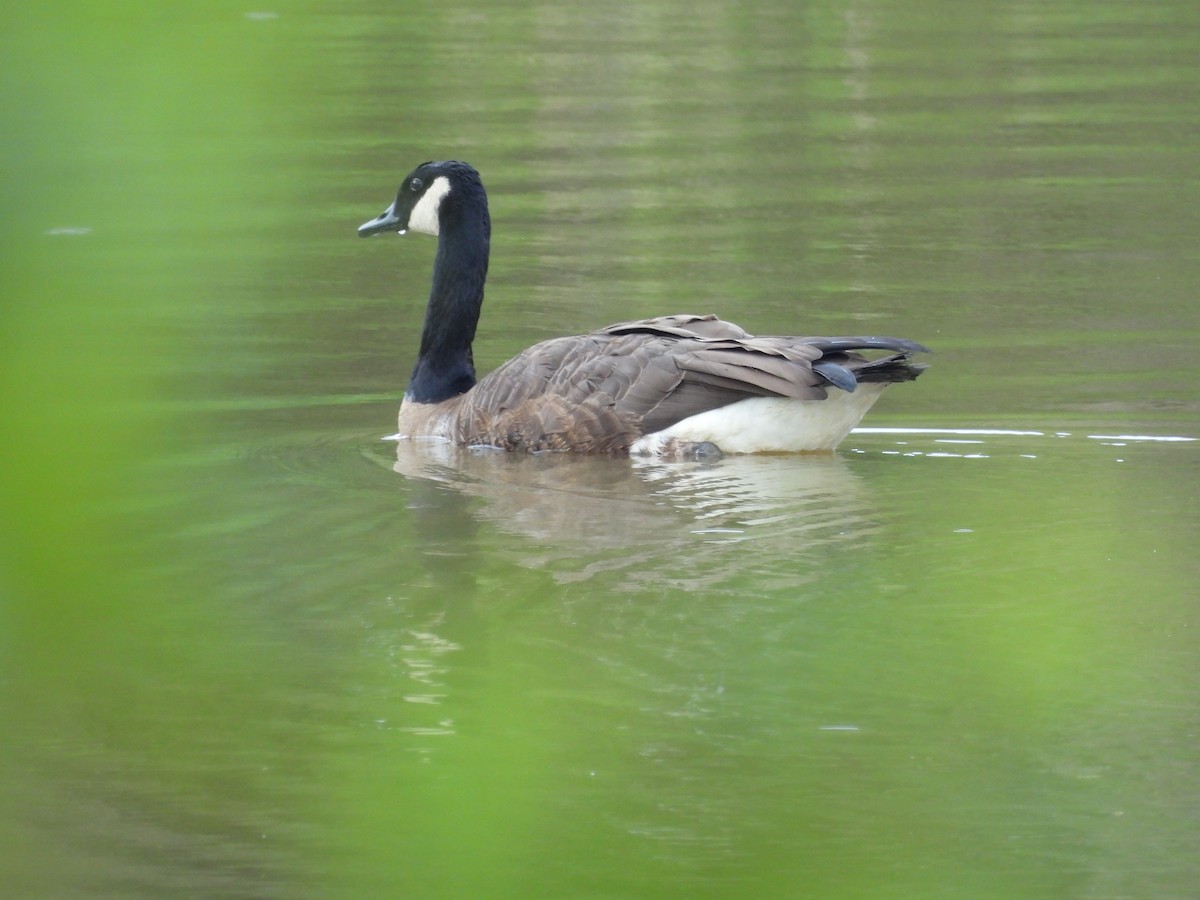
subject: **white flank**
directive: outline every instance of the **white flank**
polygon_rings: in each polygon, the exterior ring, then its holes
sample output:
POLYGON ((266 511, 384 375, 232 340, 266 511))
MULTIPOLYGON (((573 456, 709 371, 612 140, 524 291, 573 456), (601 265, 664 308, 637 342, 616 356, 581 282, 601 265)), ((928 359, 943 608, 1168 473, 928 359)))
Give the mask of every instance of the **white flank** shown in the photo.
POLYGON ((409 218, 408 229, 417 232, 437 236, 439 232, 439 213, 442 200, 449 193, 451 186, 447 176, 437 176, 414 206, 409 218))
POLYGON ((862 384, 852 394, 832 387, 826 400, 803 401, 777 397, 748 399, 690 417, 666 429, 643 437, 634 443, 630 451, 634 455, 658 455, 669 440, 715 443, 724 453, 746 453, 780 451, 826 451, 835 449, 864 416, 881 394, 885 384, 862 384))

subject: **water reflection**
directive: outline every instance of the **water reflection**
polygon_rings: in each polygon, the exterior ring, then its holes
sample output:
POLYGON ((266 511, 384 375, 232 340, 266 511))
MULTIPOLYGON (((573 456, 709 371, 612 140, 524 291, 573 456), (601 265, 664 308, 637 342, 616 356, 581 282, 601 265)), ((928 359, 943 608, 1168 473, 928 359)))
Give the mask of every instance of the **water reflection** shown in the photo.
POLYGON ((1166 446, 1196 440, 1182 435, 1107 435, 992 428, 858 428, 838 455, 730 456, 708 465, 559 454, 516 454, 454 447, 437 441, 399 441, 393 469, 411 482, 410 506, 418 520, 424 559, 439 567, 452 556, 457 564, 438 578, 471 579, 478 547, 473 543, 483 523, 526 540, 508 549, 509 558, 525 567, 550 570, 559 584, 588 580, 603 573, 619 575, 614 586, 627 589, 663 586, 714 589, 744 584, 749 570, 778 587, 808 584, 811 570, 803 563, 820 561, 832 548, 861 546, 886 517, 854 460, 879 457, 987 461, 1000 464, 979 476, 990 481, 1013 477, 1006 460, 1032 460, 1085 453, 1084 444, 1116 448, 1166 446))
POLYGON ((559 583, 583 580, 602 572, 625 571, 627 586, 657 578, 673 585, 714 586, 729 580, 749 564, 760 566, 779 560, 789 579, 804 580, 799 560, 816 556, 829 546, 859 539, 877 527, 865 487, 842 458, 834 455, 729 457, 710 464, 683 464, 558 454, 512 454, 458 448, 436 441, 400 441, 394 470, 415 482, 431 482, 451 487, 456 494, 425 494, 420 512, 443 534, 469 534, 479 520, 527 540, 520 563, 533 568, 550 567, 559 583), (476 498, 469 513, 452 498, 456 495, 476 498), (744 553, 746 541, 755 543, 752 562, 744 553), (456 523, 446 521, 445 510, 457 510, 456 523))

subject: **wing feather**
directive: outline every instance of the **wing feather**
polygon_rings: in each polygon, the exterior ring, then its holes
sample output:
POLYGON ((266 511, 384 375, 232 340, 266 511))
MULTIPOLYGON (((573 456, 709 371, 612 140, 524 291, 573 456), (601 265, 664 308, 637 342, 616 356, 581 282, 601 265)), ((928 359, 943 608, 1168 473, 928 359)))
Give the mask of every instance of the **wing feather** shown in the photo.
POLYGON ((910 363, 908 354, 925 349, 914 342, 893 338, 756 337, 714 316, 676 315, 612 325, 591 334, 553 339, 532 346, 499 367, 462 397, 451 429, 458 442, 535 450, 567 449, 597 452, 621 452, 643 434, 661 430, 687 417, 754 396, 779 396, 805 400, 823 400, 830 386, 851 390, 857 381, 896 381, 913 379, 924 368, 910 363), (892 354, 873 361, 855 352, 859 349, 888 350, 892 354))

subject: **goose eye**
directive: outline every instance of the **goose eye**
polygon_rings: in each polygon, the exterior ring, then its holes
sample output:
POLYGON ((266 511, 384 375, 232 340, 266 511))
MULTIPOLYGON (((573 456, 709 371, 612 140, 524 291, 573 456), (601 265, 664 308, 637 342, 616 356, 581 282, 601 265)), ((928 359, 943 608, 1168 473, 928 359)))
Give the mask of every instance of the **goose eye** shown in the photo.
POLYGON ((424 184, 420 178, 415 177, 410 180, 410 189, 415 192, 420 190, 424 184))

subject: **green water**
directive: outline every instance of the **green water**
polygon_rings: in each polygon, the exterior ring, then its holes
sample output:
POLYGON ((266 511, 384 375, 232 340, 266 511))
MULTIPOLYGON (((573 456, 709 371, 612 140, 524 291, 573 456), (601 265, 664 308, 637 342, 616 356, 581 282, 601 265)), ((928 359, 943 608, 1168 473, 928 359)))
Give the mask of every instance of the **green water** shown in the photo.
POLYGON ((1200 413, 1198 9, 1192 2, 865 3, 419 4, 98 4, 6 11, 0 33, 3 187, 0 492, 1 893, 6 897, 905 897, 1186 898, 1200 893, 1200 590, 1200 413), (360 241, 354 228, 381 210, 413 164, 450 156, 478 166, 492 195, 494 257, 475 361, 485 371, 535 340, 663 312, 717 312, 756 333, 892 333, 934 348, 930 372, 891 391, 833 458, 730 458, 706 467, 471 453, 387 443, 417 340, 434 245, 420 235, 360 241))

